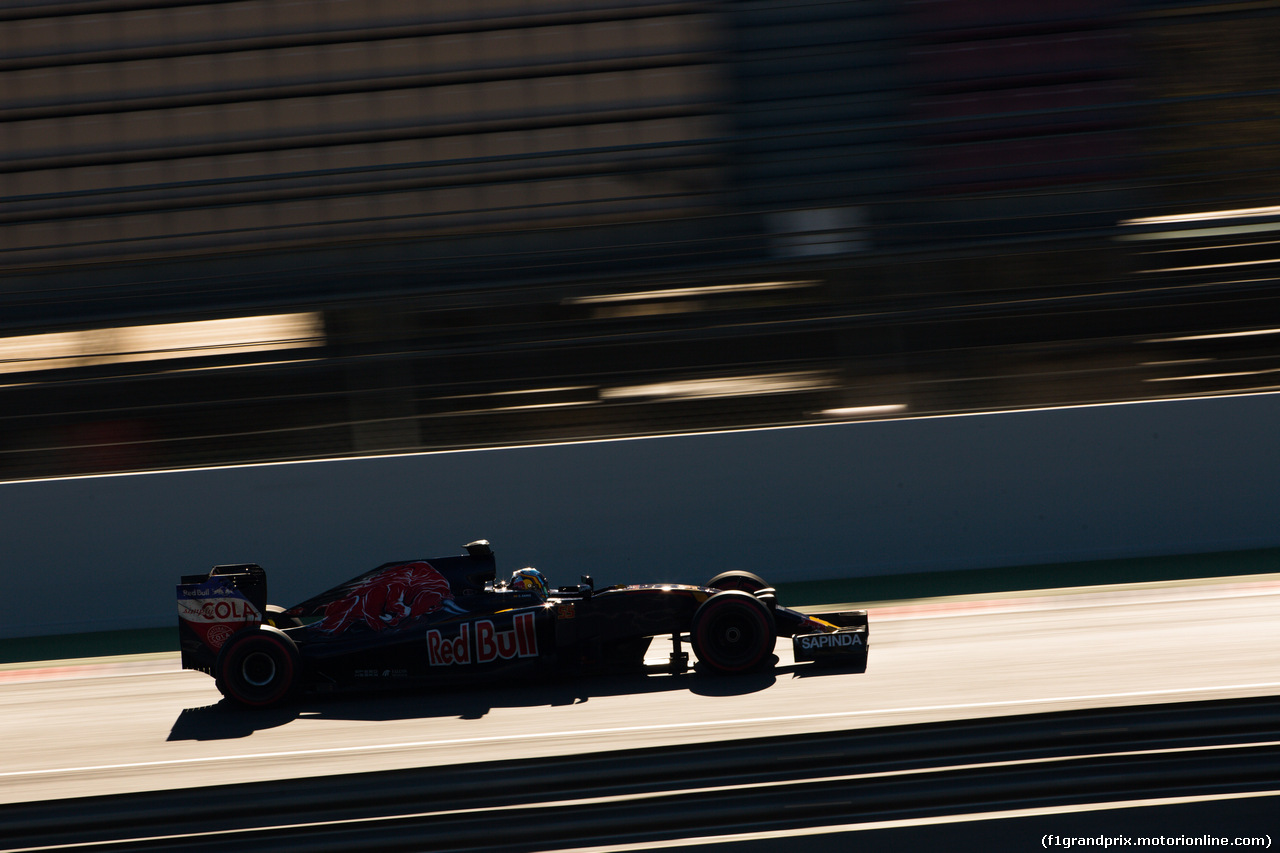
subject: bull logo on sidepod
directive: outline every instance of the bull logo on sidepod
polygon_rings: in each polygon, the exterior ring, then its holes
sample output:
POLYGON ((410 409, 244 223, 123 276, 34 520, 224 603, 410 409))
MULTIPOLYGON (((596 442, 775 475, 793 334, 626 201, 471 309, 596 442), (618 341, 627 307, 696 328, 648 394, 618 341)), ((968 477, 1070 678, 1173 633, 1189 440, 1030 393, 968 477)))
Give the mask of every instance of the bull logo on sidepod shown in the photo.
POLYGON ((435 611, 453 598, 447 579, 427 562, 419 561, 394 567, 365 579, 351 588, 345 596, 327 604, 322 621, 317 624, 318 630, 328 633, 341 633, 356 625, 362 624, 375 631, 397 626, 403 622, 435 611))

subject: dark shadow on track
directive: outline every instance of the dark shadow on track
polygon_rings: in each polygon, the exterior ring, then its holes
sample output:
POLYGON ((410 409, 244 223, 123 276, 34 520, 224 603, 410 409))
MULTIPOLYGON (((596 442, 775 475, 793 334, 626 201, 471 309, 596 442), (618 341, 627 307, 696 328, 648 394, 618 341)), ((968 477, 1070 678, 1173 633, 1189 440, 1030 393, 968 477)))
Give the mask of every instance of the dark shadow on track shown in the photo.
POLYGON ((826 676, 838 674, 861 674, 866 672, 868 664, 864 663, 858 667, 837 663, 814 663, 793 664, 776 668, 773 672, 779 676, 787 675, 793 678, 802 678, 826 676))
MULTIPOLYGON (((302 696, 278 708, 264 709, 245 708, 225 700, 214 705, 184 710, 174 723, 167 741, 241 739, 259 730, 275 728, 301 718, 348 720, 375 722, 433 718, 481 719, 497 708, 569 706, 584 703, 596 697, 650 694, 681 690, 708 697, 730 697, 759 692, 772 686, 779 676, 797 668, 791 666, 738 675, 709 674, 697 671, 681 674, 616 674, 509 684, 501 686, 459 686, 302 696)), ((822 668, 821 673, 836 674, 842 670, 822 668)))
POLYGON ((279 727, 295 720, 298 716, 298 708, 293 706, 268 709, 251 709, 241 708, 224 699, 219 704, 183 710, 171 729, 167 741, 195 740, 199 741, 228 740, 248 737, 256 731, 279 727))

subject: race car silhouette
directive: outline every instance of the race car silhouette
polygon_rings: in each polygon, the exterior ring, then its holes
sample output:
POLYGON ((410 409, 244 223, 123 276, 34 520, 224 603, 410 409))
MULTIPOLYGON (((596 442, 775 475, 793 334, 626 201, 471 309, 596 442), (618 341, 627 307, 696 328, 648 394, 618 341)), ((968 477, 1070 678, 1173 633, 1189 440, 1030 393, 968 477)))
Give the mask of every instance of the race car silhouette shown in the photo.
POLYGON ((756 575, 739 571, 723 572, 701 586, 677 584, 618 585, 595 589, 590 576, 573 586, 550 588, 538 570, 524 567, 504 581, 497 581, 495 556, 487 540, 468 543, 465 555, 387 563, 287 609, 267 603, 266 572, 257 564, 216 565, 207 575, 184 576, 177 589, 182 667, 211 674, 224 697, 246 707, 280 704, 298 692, 418 686, 503 679, 541 674, 649 671, 644 658, 653 637, 670 635, 674 649, 661 671, 682 673, 691 667, 684 643, 691 645, 700 671, 740 674, 773 665, 777 637, 791 637, 795 661, 835 664, 863 672, 867 659, 868 622, 865 610, 806 614, 778 605, 775 591, 756 575))

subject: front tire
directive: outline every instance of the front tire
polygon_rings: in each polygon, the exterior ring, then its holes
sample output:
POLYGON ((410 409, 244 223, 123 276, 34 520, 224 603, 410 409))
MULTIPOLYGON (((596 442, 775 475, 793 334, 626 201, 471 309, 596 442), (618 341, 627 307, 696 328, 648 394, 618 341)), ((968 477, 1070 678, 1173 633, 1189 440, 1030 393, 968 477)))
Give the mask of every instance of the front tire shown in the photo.
POLYGON ((691 624, 690 634, 694 651, 699 661, 712 670, 721 673, 738 673, 754 671, 762 668, 771 660, 777 637, 773 614, 769 607, 748 592, 740 590, 725 590, 714 595, 702 603, 695 612, 691 624))
POLYGON ((281 703, 294 691, 299 665, 299 656, 295 642, 278 629, 265 624, 233 636, 222 648, 215 665, 216 681, 218 688, 226 698, 238 704, 251 707, 267 707, 281 703))
POLYGON ((753 573, 741 570, 731 570, 720 573, 709 580, 706 587, 721 590, 740 590, 752 593, 769 588, 769 584, 761 577, 753 573))

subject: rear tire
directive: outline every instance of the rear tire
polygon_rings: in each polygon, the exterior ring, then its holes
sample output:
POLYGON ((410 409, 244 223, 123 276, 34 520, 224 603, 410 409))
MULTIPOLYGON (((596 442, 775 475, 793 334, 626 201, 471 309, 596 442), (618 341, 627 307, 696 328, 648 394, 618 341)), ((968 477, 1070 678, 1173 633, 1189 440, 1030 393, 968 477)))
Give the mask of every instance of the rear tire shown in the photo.
POLYGON ((769 607, 748 592, 740 590, 724 590, 710 597, 699 606, 692 619, 690 633, 694 651, 699 661, 712 670, 721 673, 738 673, 754 671, 762 668, 771 660, 777 637, 773 614, 769 607))
POLYGON ((265 619, 266 624, 284 630, 290 628, 301 627, 303 624, 299 618, 287 615, 284 608, 278 605, 269 604, 266 608, 265 619))
POLYGON ((221 649, 215 665, 216 682, 219 689, 228 700, 250 707, 268 707, 283 702, 294 690, 299 664, 299 656, 295 643, 279 629, 266 625, 262 625, 236 634, 221 649))

